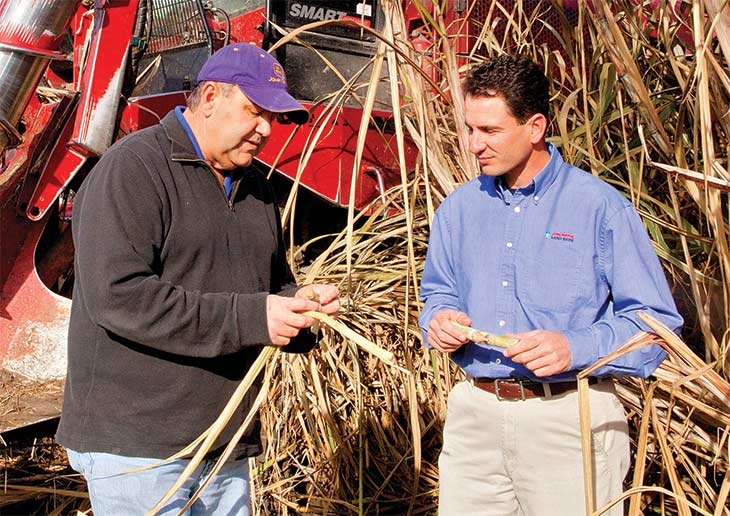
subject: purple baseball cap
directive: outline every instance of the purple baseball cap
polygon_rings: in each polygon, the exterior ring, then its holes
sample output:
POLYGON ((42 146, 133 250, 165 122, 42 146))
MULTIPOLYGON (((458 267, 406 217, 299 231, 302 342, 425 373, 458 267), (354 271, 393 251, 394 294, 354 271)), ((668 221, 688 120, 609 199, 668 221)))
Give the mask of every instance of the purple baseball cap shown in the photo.
POLYGON ((309 120, 309 112, 288 93, 286 78, 283 68, 275 58, 256 45, 247 43, 235 43, 223 47, 210 56, 201 69, 197 77, 198 83, 205 81, 211 81, 236 84, 250 100, 262 108, 275 113, 284 113, 293 123, 302 124, 309 120))

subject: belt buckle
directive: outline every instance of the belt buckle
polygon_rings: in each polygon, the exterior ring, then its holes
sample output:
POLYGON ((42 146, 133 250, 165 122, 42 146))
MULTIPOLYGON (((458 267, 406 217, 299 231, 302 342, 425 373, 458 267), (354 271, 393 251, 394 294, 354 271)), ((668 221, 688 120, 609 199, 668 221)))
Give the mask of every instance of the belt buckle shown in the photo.
POLYGON ((500 382, 507 383, 516 383, 519 385, 520 395, 520 400, 526 400, 523 384, 521 380, 512 381, 501 379, 495 379, 494 382, 495 390, 495 394, 498 400, 501 401, 508 399, 502 397, 499 390, 499 386, 500 382))

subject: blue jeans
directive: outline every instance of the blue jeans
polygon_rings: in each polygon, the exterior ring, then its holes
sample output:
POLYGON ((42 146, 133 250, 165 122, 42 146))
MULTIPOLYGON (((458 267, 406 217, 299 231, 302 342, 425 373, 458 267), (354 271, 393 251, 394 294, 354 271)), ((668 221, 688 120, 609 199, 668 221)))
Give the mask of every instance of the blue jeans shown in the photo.
MULTIPOLYGON (((158 503, 177 480, 189 462, 188 460, 176 460, 147 470, 130 473, 125 472, 160 463, 159 459, 130 457, 96 452, 78 452, 67 449, 70 465, 86 479, 94 516, 112 516, 143 515, 158 503)), ((250 516, 249 501, 250 496, 248 460, 227 461, 185 515, 250 516)), ((207 459, 202 462, 158 514, 179 514, 190 498, 207 478, 215 463, 215 459, 207 459)))

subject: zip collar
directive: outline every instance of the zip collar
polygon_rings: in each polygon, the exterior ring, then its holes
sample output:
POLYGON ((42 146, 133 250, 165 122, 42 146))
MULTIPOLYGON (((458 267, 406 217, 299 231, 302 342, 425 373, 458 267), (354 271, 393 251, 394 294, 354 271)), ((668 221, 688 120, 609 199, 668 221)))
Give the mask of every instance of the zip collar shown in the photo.
MULTIPOLYGON (((171 161, 180 162, 199 163, 206 167, 211 173, 215 174, 211 166, 203 159, 198 142, 192 130, 183 116, 184 109, 181 105, 172 110, 162 119, 160 123, 171 144, 170 157, 171 161)), ((222 189, 227 202, 230 208, 233 209, 233 200, 237 193, 242 178, 247 169, 238 168, 229 172, 232 182, 232 189, 229 196, 222 187, 222 189)))
POLYGON ((178 118, 177 111, 178 107, 171 111, 162 119, 160 123, 166 135, 170 141, 170 157, 172 161, 185 162, 198 162, 208 165, 197 152, 199 149, 197 141, 194 142, 190 139, 194 137, 191 129, 189 134, 178 118))

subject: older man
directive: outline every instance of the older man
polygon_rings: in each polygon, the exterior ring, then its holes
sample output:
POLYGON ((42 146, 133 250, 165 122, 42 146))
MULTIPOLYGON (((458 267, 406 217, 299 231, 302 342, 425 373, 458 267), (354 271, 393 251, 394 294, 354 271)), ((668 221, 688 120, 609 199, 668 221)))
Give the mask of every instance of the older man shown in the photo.
MULTIPOLYGON (((335 315, 339 308, 337 287, 319 284, 297 288, 286 261, 279 216, 272 191, 265 177, 250 164, 270 136, 273 116, 283 113, 296 123, 307 121, 308 112, 288 94, 283 69, 271 55, 250 44, 233 44, 218 51, 204 64, 186 109, 177 108, 156 125, 120 140, 105 154, 79 190, 74 207, 75 283, 69 335, 69 360, 65 399, 57 438, 67 449, 72 466, 85 475, 95 515, 144 514, 167 492, 188 463, 185 459, 121 475, 117 474, 154 465, 188 445, 214 421, 264 345, 284 346, 286 350, 309 350, 316 342, 309 329, 315 321, 302 313, 312 309, 335 315)), ((259 452, 257 426, 245 434, 232 460, 223 468, 193 507, 195 513, 249 515, 247 457, 259 452)), ((205 481, 216 457, 214 451, 162 511, 177 514, 198 486, 205 481)), ((228 442, 249 411, 254 396, 244 402, 215 445, 218 451, 228 442)))
MULTIPOLYGON (((576 382, 576 374, 608 354, 645 327, 636 312, 650 313, 677 331, 682 324, 660 265, 645 230, 631 203, 605 182, 564 162, 556 148, 545 141, 549 112, 549 84, 538 65, 524 57, 500 56, 471 70, 464 83, 466 123, 470 132, 469 144, 481 167, 481 175, 457 189, 440 205, 433 223, 421 291, 425 304, 419 321, 430 346, 447 353, 469 376, 469 381, 456 385, 449 396, 443 449, 439 458, 441 515, 505 515, 564 516, 584 514, 583 473, 576 382), (452 322, 516 338, 519 342, 506 350, 469 342, 452 322)), ((666 355, 659 347, 648 347, 623 357, 595 372, 590 390, 596 499, 600 505, 620 494, 629 463, 627 422, 610 377, 620 375, 649 376, 666 355)), ((620 504, 612 513, 621 514, 620 504)))

